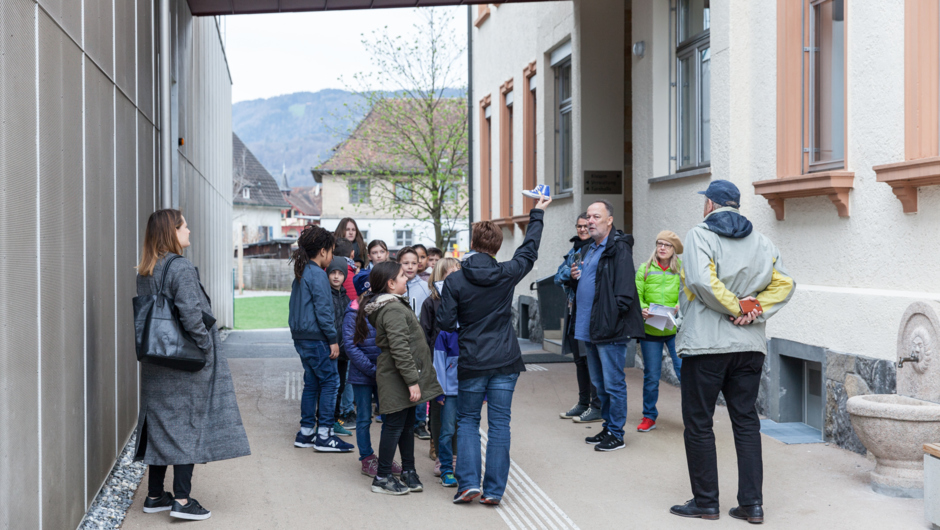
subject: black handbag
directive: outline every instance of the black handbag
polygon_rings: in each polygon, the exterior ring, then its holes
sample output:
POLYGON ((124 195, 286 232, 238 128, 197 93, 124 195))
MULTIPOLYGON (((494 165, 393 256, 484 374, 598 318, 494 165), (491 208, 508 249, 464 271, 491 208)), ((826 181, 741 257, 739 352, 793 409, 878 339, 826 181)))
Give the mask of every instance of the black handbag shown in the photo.
POLYGON ((166 297, 163 291, 170 265, 179 255, 172 255, 166 259, 163 276, 157 293, 133 298, 137 360, 142 363, 154 364, 170 368, 193 372, 201 370, 206 364, 206 356, 182 325, 173 299, 166 297))

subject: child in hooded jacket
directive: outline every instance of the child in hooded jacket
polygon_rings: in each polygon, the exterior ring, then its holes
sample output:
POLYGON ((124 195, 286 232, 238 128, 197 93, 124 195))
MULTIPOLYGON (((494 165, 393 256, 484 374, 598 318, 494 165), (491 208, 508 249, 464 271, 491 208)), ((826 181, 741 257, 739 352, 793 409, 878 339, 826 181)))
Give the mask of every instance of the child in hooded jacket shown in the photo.
MULTIPOLYGON (((370 429, 372 421, 371 414, 373 400, 378 400, 376 380, 376 363, 381 351, 376 345, 375 339, 376 335, 375 328, 367 321, 368 335, 358 343, 354 340, 357 317, 363 295, 367 293, 370 287, 368 274, 364 275, 359 274, 353 279, 358 298, 350 303, 346 310, 343 323, 343 340, 350 364, 348 382, 352 386, 356 407, 358 411, 356 419, 356 434, 360 457, 361 473, 374 478, 378 471, 378 459, 372 447, 370 429)), ((392 475, 400 475, 402 470, 398 462, 392 461, 392 475)))

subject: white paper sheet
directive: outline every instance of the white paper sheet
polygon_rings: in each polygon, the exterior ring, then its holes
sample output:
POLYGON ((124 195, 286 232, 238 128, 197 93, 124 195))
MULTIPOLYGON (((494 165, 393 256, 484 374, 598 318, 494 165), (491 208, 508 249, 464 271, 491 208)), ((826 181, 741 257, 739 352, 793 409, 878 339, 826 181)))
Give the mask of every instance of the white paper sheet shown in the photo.
POLYGON ((651 304, 648 310, 651 316, 646 321, 646 323, 655 328, 661 330, 671 329, 677 326, 674 316, 674 308, 657 304, 651 304))

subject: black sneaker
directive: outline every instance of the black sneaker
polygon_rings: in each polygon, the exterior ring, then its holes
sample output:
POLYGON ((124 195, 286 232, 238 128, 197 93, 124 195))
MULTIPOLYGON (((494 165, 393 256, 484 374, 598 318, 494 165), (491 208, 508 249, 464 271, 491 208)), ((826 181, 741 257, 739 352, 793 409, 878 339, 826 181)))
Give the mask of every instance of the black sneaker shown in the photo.
POLYGON ((392 475, 381 477, 377 475, 373 480, 371 487, 373 493, 376 493, 392 495, 404 495, 410 492, 409 487, 404 484, 392 475))
POLYGON ((355 429, 357 420, 357 413, 353 410, 346 414, 343 419, 343 424, 346 429, 355 429))
POLYGON ((182 505, 178 501, 174 501, 170 515, 172 517, 188 520, 205 520, 211 517, 211 512, 202 507, 196 499, 190 497, 186 505, 182 505))
POLYGON ((578 417, 582 414, 588 409, 588 406, 580 404, 576 404, 576 405, 569 410, 570 411, 560 413, 560 419, 572 419, 578 417))
POLYGON ((168 492, 163 492, 162 496, 156 499, 146 498, 144 503, 143 510, 144 513, 155 513, 170 510, 174 502, 173 496, 168 492))
POLYGON ((600 433, 594 436, 589 437, 585 438, 585 442, 590 445, 595 445, 599 444, 605 440, 606 440, 610 433, 605 427, 600 433))
POLYGON ((609 432, 607 438, 594 447, 595 451, 600 451, 605 452, 614 451, 625 447, 625 442, 621 439, 609 432))
POLYGON ((414 429, 414 435, 418 438, 422 440, 430 440, 431 436, 426 427, 426 422, 420 422, 414 429))
POLYGON ((409 491, 414 492, 419 492, 423 491, 423 485, 420 480, 415 470, 408 471, 403 471, 401 474, 401 481, 408 487, 409 491))

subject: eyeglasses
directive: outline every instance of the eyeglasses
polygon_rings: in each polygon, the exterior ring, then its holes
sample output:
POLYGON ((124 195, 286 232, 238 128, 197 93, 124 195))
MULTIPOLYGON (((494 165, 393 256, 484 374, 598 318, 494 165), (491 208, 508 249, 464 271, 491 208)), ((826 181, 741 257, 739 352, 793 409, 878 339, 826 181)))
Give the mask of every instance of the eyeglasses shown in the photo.
POLYGON ((576 229, 579 230, 588 230, 588 225, 576 225, 576 229))
POLYGON ((665 242, 659 242, 659 240, 656 244, 657 247, 660 248, 670 249, 673 248, 673 245, 669 243, 665 242))

